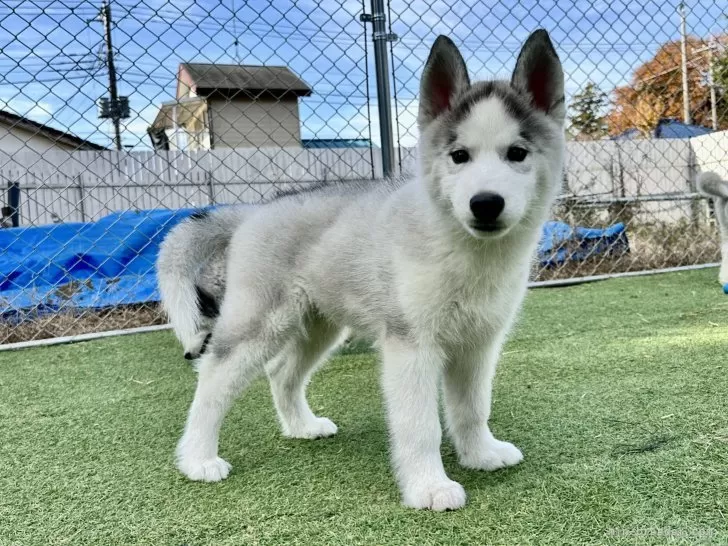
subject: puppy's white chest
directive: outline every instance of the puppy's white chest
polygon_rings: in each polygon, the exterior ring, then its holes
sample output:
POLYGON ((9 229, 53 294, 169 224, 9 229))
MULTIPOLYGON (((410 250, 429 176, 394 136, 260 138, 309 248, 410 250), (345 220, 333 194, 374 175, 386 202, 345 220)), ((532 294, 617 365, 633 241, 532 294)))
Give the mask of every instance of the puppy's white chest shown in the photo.
POLYGON ((411 269, 401 285, 400 300, 406 314, 411 322, 417 325, 418 329, 447 342, 457 342, 487 336, 506 325, 518 304, 519 296, 517 291, 504 287, 502 279, 482 274, 473 273, 469 277, 452 272, 448 273, 435 267, 429 270, 417 270, 411 269))

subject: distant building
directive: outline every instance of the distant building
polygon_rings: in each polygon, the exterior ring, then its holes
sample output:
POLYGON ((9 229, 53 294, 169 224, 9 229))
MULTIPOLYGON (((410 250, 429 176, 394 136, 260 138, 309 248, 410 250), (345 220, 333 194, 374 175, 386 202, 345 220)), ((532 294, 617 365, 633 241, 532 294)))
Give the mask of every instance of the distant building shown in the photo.
POLYGON ((149 131, 154 147, 165 149, 204 149, 250 147, 301 147, 298 98, 312 95, 312 89, 287 67, 191 63, 182 63, 178 69, 176 100, 163 103, 149 131))
POLYGON ((354 148, 373 148, 371 140, 362 138, 358 139, 352 139, 334 138, 332 139, 303 139, 301 141, 303 148, 312 149, 331 149, 354 148))
MULTIPOLYGON (((659 121, 657 125, 650 133, 650 138, 663 139, 676 138, 681 139, 695 137, 712 132, 712 129, 706 127, 695 125, 689 125, 672 118, 664 118, 659 121)), ((630 140, 646 138, 637 128, 631 128, 611 138, 614 140, 630 140)))
POLYGON ((105 147, 81 138, 69 132, 63 131, 34 121, 22 116, 6 111, 0 110, 0 152, 10 155, 28 150, 42 154, 47 151, 56 150, 74 151, 79 150, 105 150, 105 147))

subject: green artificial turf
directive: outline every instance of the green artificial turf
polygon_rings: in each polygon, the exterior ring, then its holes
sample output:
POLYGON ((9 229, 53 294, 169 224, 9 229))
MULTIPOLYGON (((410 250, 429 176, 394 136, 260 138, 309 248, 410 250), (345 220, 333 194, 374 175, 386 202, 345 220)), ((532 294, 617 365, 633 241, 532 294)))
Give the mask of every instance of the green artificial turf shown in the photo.
POLYGON ((234 406, 223 427, 220 452, 234 466, 230 478, 216 485, 187 482, 173 467, 173 453, 194 389, 195 378, 171 332, 113 338, 79 344, 0 353, 0 544, 152 544, 157 545, 240 544, 728 544, 728 296, 722 294, 715 269, 696 272, 617 280, 573 287, 530 291, 522 318, 504 353, 497 378, 491 425, 496 435, 521 447, 526 459, 520 466, 492 473, 459 469, 451 444, 444 442, 442 452, 449 475, 464 484, 469 496, 465 509, 447 513, 418 512, 401 507, 390 471, 375 355, 368 352, 338 356, 311 382, 309 399, 314 410, 339 424, 338 436, 314 441, 292 440, 280 436, 266 383, 260 381, 234 406))

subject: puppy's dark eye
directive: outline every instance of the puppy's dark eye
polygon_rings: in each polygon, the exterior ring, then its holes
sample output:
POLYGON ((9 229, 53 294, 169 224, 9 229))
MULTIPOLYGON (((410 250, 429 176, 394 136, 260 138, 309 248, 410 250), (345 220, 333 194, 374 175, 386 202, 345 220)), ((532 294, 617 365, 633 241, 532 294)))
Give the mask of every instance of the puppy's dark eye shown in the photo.
POLYGON ((462 150, 457 150, 453 151, 450 155, 452 160, 455 164, 461 164, 466 162, 470 160, 470 156, 467 150, 460 149, 462 150))
POLYGON ((517 146, 510 146, 507 151, 507 160, 514 162, 520 162, 524 161, 528 154, 529 153, 527 149, 517 146))

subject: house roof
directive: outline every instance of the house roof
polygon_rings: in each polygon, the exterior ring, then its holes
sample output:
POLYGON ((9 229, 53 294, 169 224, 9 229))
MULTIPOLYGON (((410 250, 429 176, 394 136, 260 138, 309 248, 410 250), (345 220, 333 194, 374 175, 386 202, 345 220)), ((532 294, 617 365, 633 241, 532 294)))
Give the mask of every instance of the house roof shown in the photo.
POLYGON ((186 98, 162 103, 160 109, 151 126, 153 129, 169 129, 174 127, 175 123, 180 126, 186 125, 188 121, 193 118, 199 118, 204 115, 204 108, 207 104, 204 98, 195 97, 193 98, 186 98))
POLYGON ((4 110, 0 110, 0 123, 4 123, 14 128, 22 129, 37 135, 43 136, 55 142, 74 147, 81 150, 106 150, 107 148, 89 141, 81 138, 69 132, 65 132, 47 125, 36 122, 27 118, 4 110))
POLYGON ((710 133, 712 129, 703 126, 692 124, 686 124, 678 120, 672 119, 661 119, 658 125, 655 129, 655 138, 688 138, 710 133))
POLYGON ((204 90, 210 91, 217 90, 239 90, 251 92, 266 92, 294 93, 298 96, 308 96, 312 94, 312 89, 286 66, 262 66, 223 64, 199 63, 181 63, 180 70, 184 69, 191 79, 199 94, 205 94, 204 90))

